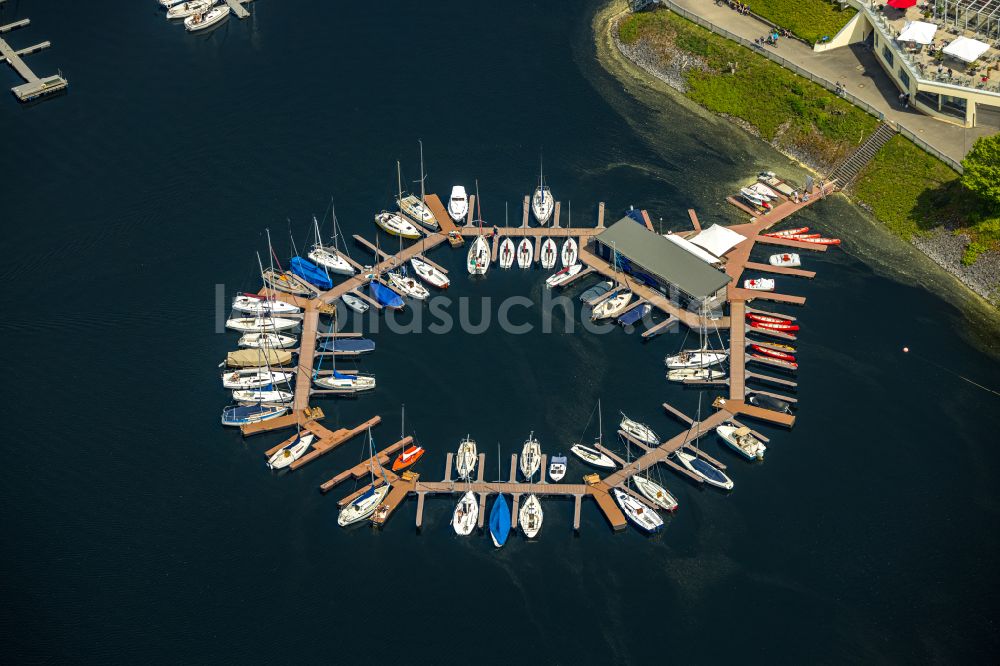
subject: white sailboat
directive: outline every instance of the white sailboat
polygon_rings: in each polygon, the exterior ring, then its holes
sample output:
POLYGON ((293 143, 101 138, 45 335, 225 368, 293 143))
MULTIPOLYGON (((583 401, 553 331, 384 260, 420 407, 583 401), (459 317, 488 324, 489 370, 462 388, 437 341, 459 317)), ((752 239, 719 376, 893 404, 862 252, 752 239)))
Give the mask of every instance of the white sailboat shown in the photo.
POLYGON ((548 270, 553 268, 558 259, 558 253, 556 243, 550 238, 546 238, 542 243, 540 253, 540 263, 543 268, 548 270))
POLYGON ((668 370, 666 377, 669 381, 681 382, 698 380, 707 381, 713 381, 723 379, 726 375, 725 371, 704 367, 690 367, 668 370))
POLYGON ((315 436, 310 433, 304 435, 300 433, 295 440, 280 449, 271 456, 267 462, 267 466, 272 469, 281 469, 287 467, 293 462, 299 459, 308 450, 312 443, 315 436))
POLYGON ((461 497, 454 510, 453 514, 452 525, 457 535, 464 536, 470 535, 476 527, 479 513, 479 507, 475 495, 472 491, 468 491, 461 497))
POLYGON ((648 533, 654 533, 660 531, 663 526, 663 521, 658 514, 624 491, 619 488, 613 488, 612 491, 618 504, 627 518, 642 530, 648 533))
POLYGON ((541 454, 540 445, 537 439, 533 437, 533 431, 522 447, 522 453, 520 457, 520 468, 524 477, 530 481, 535 473, 539 470, 541 459, 541 454))
POLYGON ((748 459, 763 459, 766 448, 763 442, 752 434, 750 428, 743 426, 738 427, 727 423, 716 427, 716 433, 733 449, 748 459))
MULTIPOLYGON (((599 450, 578 443, 571 446, 570 451, 579 458, 590 465, 603 469, 614 469, 617 465, 611 458, 599 450)), ((601 402, 599 398, 597 409, 599 417, 599 422, 598 435, 595 441, 596 445, 601 445, 603 441, 603 424, 601 402)))
POLYGON ((591 319, 594 321, 616 317, 623 313, 629 306, 632 296, 632 292, 627 289, 623 289, 614 295, 602 301, 594 307, 591 313, 591 319))
POLYGON ((372 390, 376 387, 376 381, 375 377, 368 375, 342 373, 334 370, 332 375, 327 375, 314 377, 313 384, 320 389, 334 391, 338 393, 349 394, 357 393, 372 390))
POLYGON ((696 422, 695 453, 689 453, 686 449, 686 443, 674 453, 675 457, 684 467, 707 483, 725 490, 731 490, 734 486, 733 481, 720 469, 699 455, 698 444, 701 435, 700 431, 701 419, 701 393, 699 393, 698 409, 696 422))
POLYGON ((292 401, 294 396, 290 391, 279 390, 272 388, 263 387, 259 389, 232 390, 233 399, 240 403, 252 404, 255 403, 288 403, 292 401))
POLYGON ((288 349, 296 347, 298 343, 297 337, 270 332, 253 332, 243 334, 238 341, 238 346, 246 348, 255 348, 288 349))
POLYGON ((533 195, 531 204, 533 213, 537 221, 542 225, 547 224, 553 213, 554 207, 554 200, 549 187, 544 185, 543 168, 542 170, 543 163, 540 157, 540 173, 539 184, 533 195))
POLYGON ((293 376, 292 372, 273 371, 266 367, 257 367, 253 368, 245 368, 227 372, 221 375, 223 387, 227 389, 248 389, 261 388, 269 385, 289 382, 293 376))
POLYGON ((642 495, 661 508, 668 511, 675 511, 679 504, 672 494, 663 487, 644 476, 637 474, 632 477, 633 483, 642 495))
POLYGON ((484 275, 487 273, 491 259, 490 249, 488 244, 482 234, 481 206, 477 180, 476 185, 476 196, 477 216, 479 224, 479 233, 470 248, 467 255, 467 270, 470 275, 484 275))
POLYGON ((469 203, 465 188, 460 185, 455 185, 452 189, 448 205, 448 214, 455 223, 461 224, 466 218, 468 214, 469 203))
POLYGON ((460 443, 455 460, 456 470, 460 478, 464 480, 470 478, 477 464, 478 458, 476 442, 467 435, 460 443))
POLYGON ((546 286, 549 288, 554 288, 562 285, 578 274, 579 274, 582 269, 582 265, 578 264, 573 264, 561 269, 546 279, 546 286))
POLYGON ((206 12, 202 12, 191 15, 184 19, 184 23, 186 31, 191 32, 199 31, 207 29, 221 22, 230 14, 231 8, 227 5, 213 7, 206 12))
POLYGON ((408 239, 420 239, 422 236, 415 226, 398 214, 384 211, 375 216, 375 222, 386 233, 408 239))
POLYGON ((232 306, 232 310, 258 316, 265 316, 287 314, 295 314, 301 312, 301 308, 277 299, 263 297, 256 294, 245 293, 235 297, 232 306))
POLYGON ((298 320, 274 317, 237 317, 226 320, 226 328, 243 332, 274 332, 286 330, 294 328, 300 324, 298 320))
POLYGON ((447 289, 450 284, 450 279, 441 271, 427 262, 415 256, 410 259, 410 263, 417 275, 426 282, 432 286, 442 289, 447 289))
POLYGON ((368 432, 368 439, 370 458, 375 462, 370 468, 371 487, 348 504, 342 508, 338 517, 338 524, 342 527, 361 521, 371 516, 384 499, 392 486, 386 477, 376 456, 370 428, 368 432), (377 464, 383 484, 376 486, 377 481, 374 468, 377 464))
POLYGON ((541 505, 536 495, 533 493, 528 496, 526 500, 519 510, 519 525, 527 538, 534 538, 541 529, 543 520, 543 513, 541 505))
POLYGON ((728 352, 721 350, 703 349, 694 350, 685 350, 676 355, 665 358, 665 363, 668 368, 673 369, 698 368, 703 368, 724 362, 728 357, 728 352))
POLYGON ((415 279, 402 275, 396 272, 388 272, 387 277, 391 285, 405 296, 420 300, 424 300, 428 298, 431 293, 415 279))
POLYGON ((166 15, 168 19, 178 19, 187 17, 197 13, 206 11, 214 5, 216 0, 192 0, 187 2, 175 2, 170 5, 166 15))
POLYGON ((622 418, 619 428, 643 444, 650 446, 659 446, 661 441, 656 433, 647 425, 630 419, 621 412, 622 418))
POLYGON ((519 268, 525 269, 530 268, 533 261, 533 247, 531 242, 526 236, 518 243, 517 250, 517 261, 519 268))
POLYGON ((511 268, 515 259, 515 245, 511 238, 507 237, 501 242, 498 253, 498 257, 500 268, 505 269, 511 268))
MULTIPOLYGON (((578 259, 578 246, 576 240, 571 237, 567 237, 563 244, 561 252, 561 260, 563 267, 569 267, 575 265, 578 259)), ((569 205, 568 226, 571 230, 572 222, 572 209, 570 200, 569 205)))
POLYGON ((350 276, 355 274, 355 269, 337 250, 338 227, 335 212, 331 206, 332 218, 334 227, 333 246, 323 246, 317 220, 313 218, 316 242, 308 253, 308 258, 318 265, 333 273, 350 276))

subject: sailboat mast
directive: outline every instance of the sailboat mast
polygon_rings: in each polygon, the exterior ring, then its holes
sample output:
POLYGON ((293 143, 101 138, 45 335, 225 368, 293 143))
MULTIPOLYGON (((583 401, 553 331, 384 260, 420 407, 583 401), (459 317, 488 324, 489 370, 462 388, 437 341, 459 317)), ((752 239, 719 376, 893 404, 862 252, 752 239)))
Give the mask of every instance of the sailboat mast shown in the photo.
POLYGON ((397 206, 401 201, 402 197, 401 180, 401 169, 400 162, 401 161, 397 160, 397 175, 398 193, 397 206))
POLYGON ((418 139, 418 143, 420 147, 420 166, 421 176, 420 180, 421 186, 421 202, 422 208, 424 204, 425 192, 424 178, 425 180, 424 170, 423 151, 422 144, 422 140, 418 139))

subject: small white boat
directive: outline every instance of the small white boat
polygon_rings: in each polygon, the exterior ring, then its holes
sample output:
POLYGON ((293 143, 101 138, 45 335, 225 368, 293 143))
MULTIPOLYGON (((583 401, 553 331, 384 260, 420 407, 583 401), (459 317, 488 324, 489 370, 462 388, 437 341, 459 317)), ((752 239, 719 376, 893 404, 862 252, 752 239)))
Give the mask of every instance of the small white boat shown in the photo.
POLYGON ((632 476, 633 483, 642 495, 661 508, 668 511, 675 511, 679 504, 672 494, 660 485, 641 475, 632 476))
POLYGON ((230 14, 231 10, 228 5, 214 6, 206 12, 191 15, 184 19, 185 29, 190 32, 205 30, 221 22, 230 14))
POLYGON ((578 248, 576 240, 570 237, 564 241, 561 254, 561 260, 564 267, 572 266, 577 264, 578 256, 578 248))
POLYGON ((727 490, 731 490, 734 486, 732 480, 722 471, 702 458, 679 450, 674 454, 684 467, 698 476, 711 485, 727 490))
POLYGON ((338 523, 342 528, 370 517, 375 510, 382 502, 390 489, 390 484, 384 484, 377 487, 373 487, 342 508, 338 517, 338 523))
POLYGON ((256 348, 287 349, 296 347, 298 343, 297 337, 270 332, 266 333, 246 333, 241 336, 238 341, 238 346, 246 348, 256 348))
POLYGON ((448 288, 450 284, 449 278, 444 273, 425 261, 413 256, 410 260, 411 265, 418 276, 432 286, 442 289, 448 288))
POLYGON ((535 494, 530 494, 519 510, 519 525, 527 538, 531 538, 535 537, 541 529, 543 520, 543 512, 540 502, 535 494))
POLYGON ((663 521, 656 512, 648 508, 641 502, 619 488, 613 488, 612 491, 618 504, 627 518, 642 530, 648 533, 654 533, 659 531, 663 526, 663 521))
POLYGON ((539 441, 533 437, 533 432, 523 445, 521 457, 520 458, 520 468, 524 478, 530 480, 539 469, 541 461, 541 453, 539 441))
POLYGON ((578 274, 583 268, 581 264, 572 264, 558 271, 546 279, 546 286, 549 288, 560 286, 578 274))
POLYGON ((422 236, 419 230, 410 222, 398 214, 389 212, 383 212, 375 215, 375 222, 382 230, 391 235, 398 236, 408 239, 420 239, 422 236))
POLYGON ((347 307, 356 312, 362 314, 368 311, 370 306, 367 302, 355 295, 350 293, 344 293, 341 297, 341 299, 347 307))
POLYGON ((300 321, 291 319, 274 317, 241 317, 228 319, 226 323, 226 328, 239 331, 248 332, 272 332, 286 330, 294 328, 299 325, 300 321))
POLYGON ((243 403, 266 403, 270 404, 291 402, 294 396, 292 392, 272 389, 251 389, 247 390, 234 390, 232 394, 234 399, 238 402, 243 403))
POLYGON ((664 360, 666 366, 670 369, 701 368, 707 367, 724 362, 728 356, 728 352, 723 350, 703 349, 698 350, 685 350, 676 355, 667 357, 664 360))
POLYGON ((550 479, 556 482, 560 481, 564 478, 567 471, 567 464, 568 462, 566 456, 559 455, 551 457, 550 461, 548 473, 550 479))
POLYGON ((743 281, 743 288, 750 290, 769 291, 774 291, 775 287, 775 280, 768 278, 758 278, 754 279, 747 279, 743 281))
POLYGON ((547 224, 553 213, 554 207, 554 199, 548 186, 538 186, 532 197, 531 207, 534 215, 539 224, 543 225, 547 224))
POLYGON ((224 389, 247 389, 260 388, 272 384, 288 383, 293 377, 293 372, 272 371, 265 367, 260 368, 245 368, 221 374, 224 389))
POLYGON ((164 7, 168 8, 185 1, 186 0, 159 0, 159 4, 164 7))
POLYGON ((467 256, 467 267, 469 275, 485 275, 488 270, 491 258, 490 249, 488 243, 482 235, 478 235, 473 243, 470 247, 467 256))
POLYGON ((312 443, 315 436, 311 434, 301 434, 294 440, 271 456, 267 462, 267 466, 272 469, 281 469, 287 467, 293 462, 297 460, 308 450, 312 443))
POLYGON ((316 245, 308 252, 308 258, 318 265, 325 268, 330 272, 343 275, 354 275, 356 271, 352 265, 333 248, 320 245, 316 245))
POLYGON ((438 222, 432 213, 420 199, 420 198, 414 195, 408 195, 400 199, 397 199, 397 203, 401 211, 406 215, 420 224, 436 232, 439 228, 438 222))
POLYGON ((391 285, 405 296, 420 300, 424 300, 430 296, 429 291, 415 279, 393 272, 389 272, 387 277, 391 285))
POLYGON ((599 451, 581 444, 575 444, 570 448, 571 452, 585 462, 596 467, 607 469, 614 469, 617 465, 610 457, 599 451))
POLYGON ((799 254, 795 253, 782 253, 769 256, 769 263, 774 266, 791 267, 801 267, 801 259, 799 254))
POLYGON ((468 436, 460 442, 455 460, 456 471, 461 479, 468 479, 471 475, 475 468, 478 460, 476 442, 468 436))
POLYGON ((754 437, 749 428, 745 427, 739 427, 729 424, 724 424, 716 427, 716 433, 728 444, 739 453, 749 459, 762 459, 766 450, 766 446, 758 438, 754 437))
POLYGON ((621 430, 640 442, 648 446, 659 446, 661 442, 658 435, 647 425, 630 419, 622 413, 622 420, 619 426, 621 430))
POLYGON ((500 245, 498 252, 498 260, 501 269, 509 269, 513 265, 515 258, 515 246, 513 241, 509 238, 504 238, 500 245))
POLYGON ((747 189, 753 192, 766 201, 773 201, 778 199, 778 195, 764 183, 758 181, 748 186, 747 189))
POLYGON ((740 193, 743 198, 756 206, 766 208, 770 206, 766 199, 752 190, 744 187, 740 189, 740 193))
POLYGON ((375 377, 368 375, 350 374, 334 371, 334 374, 314 378, 313 382, 315 386, 321 389, 333 391, 340 393, 349 394, 372 390, 376 387, 376 381, 375 377))
POLYGON ((473 492, 469 491, 464 494, 457 504, 453 513, 452 525, 456 533, 461 536, 466 536, 472 533, 477 524, 479 509, 477 500, 473 492))
POLYGON ((713 369, 706 367, 688 367, 668 370, 666 377, 669 381, 682 382, 686 381, 705 380, 710 381, 723 379, 726 375, 725 371, 713 369))
POLYGON ((631 300, 632 292, 628 290, 623 290, 618 293, 604 300, 593 308, 591 315, 591 319, 595 321, 597 320, 616 317, 624 312, 627 308, 631 300))
POLYGON ((452 189, 448 205, 448 213, 454 222, 459 223, 463 223, 468 214, 469 203, 465 188, 460 185, 455 185, 452 189))
POLYGON ((192 0, 185 2, 175 2, 169 8, 166 14, 168 19, 178 19, 187 17, 197 13, 206 11, 214 5, 216 0, 192 0))
POLYGON ((301 308, 277 299, 269 299, 253 294, 241 294, 234 299, 232 309, 235 311, 258 315, 292 314, 301 312, 301 308))
POLYGON ((558 253, 556 243, 550 238, 546 238, 542 243, 540 253, 540 262, 543 269, 552 269, 555 265, 558 259, 558 253))
POLYGON ((525 269, 530 268, 533 261, 533 247, 531 241, 527 238, 523 238, 519 243, 517 249, 517 261, 519 268, 525 269))

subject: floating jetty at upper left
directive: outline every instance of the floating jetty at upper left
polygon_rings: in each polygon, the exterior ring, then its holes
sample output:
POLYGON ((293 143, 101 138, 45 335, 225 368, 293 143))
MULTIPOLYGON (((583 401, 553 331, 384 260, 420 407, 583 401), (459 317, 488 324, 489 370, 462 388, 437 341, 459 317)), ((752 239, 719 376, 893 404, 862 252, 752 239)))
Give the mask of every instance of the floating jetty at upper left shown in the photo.
MULTIPOLYGON (((49 47, 51 43, 47 40, 22 49, 15 50, 4 39, 0 39, 0 62, 6 61, 26 82, 10 89, 20 101, 25 102, 66 89, 69 85, 68 80, 59 74, 42 77, 37 76, 20 57, 28 55, 49 47)), ((26 18, 0 27, 0 34, 29 25, 31 20, 26 18)))

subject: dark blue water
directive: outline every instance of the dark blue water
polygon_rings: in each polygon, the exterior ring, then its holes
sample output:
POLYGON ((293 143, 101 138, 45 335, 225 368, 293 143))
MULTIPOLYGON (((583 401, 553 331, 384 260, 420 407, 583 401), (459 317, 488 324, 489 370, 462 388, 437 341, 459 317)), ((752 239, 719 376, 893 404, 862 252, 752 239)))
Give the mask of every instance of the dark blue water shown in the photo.
MULTIPOLYGON (((530 544, 517 535, 498 553, 487 537, 457 538, 448 524, 452 501, 428 500, 421 534, 414 531, 415 502, 409 500, 382 531, 336 528, 336 493, 321 497, 316 485, 360 459, 360 439, 292 474, 267 473, 261 453, 281 435, 245 440, 217 424, 225 399, 215 367, 236 337, 215 333, 215 290, 251 288, 266 226, 287 256, 289 225, 304 243, 311 214, 322 215, 332 195, 344 231, 375 237, 370 214, 390 204, 398 158, 409 181, 418 177, 416 138, 424 139, 429 189, 445 195, 453 182, 481 183, 484 218, 500 223, 508 200, 514 220, 535 176, 540 148, 557 199, 573 202, 574 224, 593 224, 598 200, 608 201, 609 219, 632 203, 649 208, 666 228, 682 228, 690 206, 708 223, 738 220, 721 202, 727 187, 766 164, 790 170, 783 159, 730 127, 615 80, 596 61, 591 24, 598 3, 339 3, 258 1, 248 22, 233 19, 208 35, 187 35, 148 0, 105 4, 99 17, 86 3, 9 2, 0 6, 3 22, 30 15, 32 27, 7 36, 16 47, 50 38, 54 47, 27 60, 42 75, 61 68, 73 86, 68 94, 27 108, 0 96, 0 186, 5 252, 2 330, 8 357, 2 486, 4 575, 0 633, 5 661, 218 662, 399 660, 405 663, 632 663, 656 658, 696 662, 778 659, 803 662, 981 660, 998 648, 995 634, 998 399, 957 376, 996 388, 995 331, 967 335, 968 316, 915 279, 892 279, 863 261, 862 219, 843 201, 827 201, 804 214, 804 223, 859 241, 808 260, 819 278, 785 285, 809 299, 801 311, 799 420, 792 433, 760 426, 773 439, 764 464, 747 464, 709 438, 705 448, 728 463, 737 487, 728 496, 662 472, 682 506, 658 537, 611 532, 593 504, 585 503, 580 535, 572 534, 572 503, 547 500, 542 537, 530 544)), ((479 439, 492 477, 498 441, 506 461, 532 429, 548 453, 563 451, 583 433, 600 396, 609 437, 620 409, 668 437, 681 429, 658 406, 665 400, 694 414, 699 392, 666 385, 660 358, 679 349, 684 332, 642 344, 634 334, 541 333, 541 310, 516 309, 512 317, 536 326, 534 334, 374 334, 379 350, 361 366, 378 376, 379 390, 356 401, 321 400, 330 428, 382 415, 375 442, 384 446, 398 437, 400 404, 428 453, 417 469, 424 478, 439 479, 446 455, 467 432, 479 439)), ((464 254, 441 247, 430 256, 453 271, 450 297, 492 297, 541 296, 543 274, 495 271, 475 284, 461 272, 464 254)), ((18 83, 6 66, 0 84, 18 83)))

